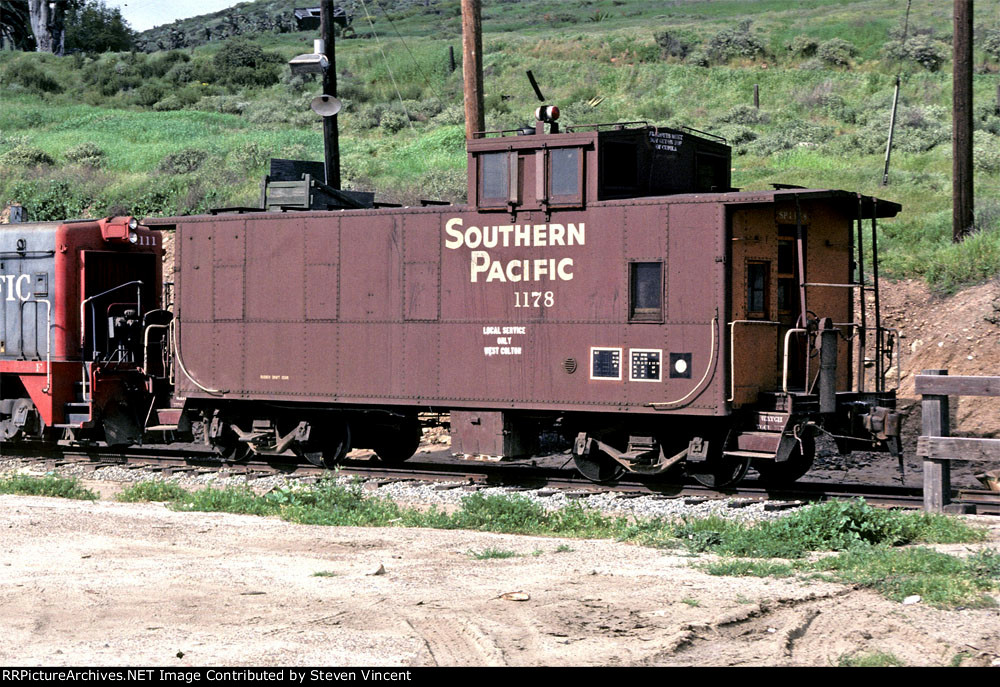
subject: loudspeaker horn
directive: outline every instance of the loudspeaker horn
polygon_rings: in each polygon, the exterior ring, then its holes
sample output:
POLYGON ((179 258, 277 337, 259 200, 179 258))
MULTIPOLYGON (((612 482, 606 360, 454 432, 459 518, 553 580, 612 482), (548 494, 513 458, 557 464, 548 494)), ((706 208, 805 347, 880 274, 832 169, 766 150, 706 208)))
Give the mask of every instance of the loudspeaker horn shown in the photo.
POLYGON ((312 100, 310 106, 313 111, 318 114, 325 117, 336 115, 340 110, 342 106, 342 102, 338 98, 324 94, 316 97, 312 100))

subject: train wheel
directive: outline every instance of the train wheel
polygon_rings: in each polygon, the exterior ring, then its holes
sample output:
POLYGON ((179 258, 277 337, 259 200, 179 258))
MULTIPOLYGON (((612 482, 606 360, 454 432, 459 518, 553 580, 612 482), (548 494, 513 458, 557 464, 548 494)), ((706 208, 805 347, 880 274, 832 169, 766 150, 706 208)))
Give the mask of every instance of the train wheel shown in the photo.
POLYGON ((697 482, 709 488, 718 489, 734 485, 743 479, 749 469, 750 463, 750 458, 722 457, 707 461, 704 465, 699 465, 699 472, 693 472, 689 473, 697 482))
POLYGON ((401 424, 386 428, 380 435, 373 449, 382 463, 395 465, 400 464, 413 456, 417 450, 422 436, 422 432, 419 422, 413 417, 405 419, 401 424))
POLYGON ((725 456, 724 451, 729 445, 735 433, 732 428, 727 433, 724 441, 720 447, 711 451, 708 460, 690 466, 688 474, 701 484, 712 489, 719 489, 734 485, 744 478, 750 466, 750 458, 734 456, 725 456))
POLYGON ((248 443, 239 441, 235 436, 227 437, 223 440, 212 444, 213 448, 217 455, 225 462, 240 462, 246 460, 251 452, 248 443))
POLYGON ((582 476, 595 483, 605 483, 617 481, 626 472, 626 468, 594 445, 590 450, 584 453, 579 453, 574 449, 573 457, 575 466, 582 476))
POLYGON ((294 447, 294 453, 318 467, 332 468, 342 461, 351 449, 351 433, 349 424, 340 415, 332 419, 321 435, 303 446, 294 447))
POLYGON ((767 486, 778 486, 791 484, 806 474, 813 464, 815 453, 815 444, 814 437, 802 437, 801 446, 797 445, 787 461, 778 463, 762 461, 753 465, 760 475, 760 481, 767 486))

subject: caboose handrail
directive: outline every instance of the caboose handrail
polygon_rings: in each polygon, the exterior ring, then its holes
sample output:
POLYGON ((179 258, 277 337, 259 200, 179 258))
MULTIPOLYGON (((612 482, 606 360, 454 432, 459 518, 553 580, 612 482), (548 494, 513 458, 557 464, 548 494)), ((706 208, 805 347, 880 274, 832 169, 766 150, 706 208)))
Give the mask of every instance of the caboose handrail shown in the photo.
POLYGON ((700 390, 716 363, 716 342, 719 336, 718 329, 719 318, 717 312, 711 323, 711 346, 708 363, 705 372, 702 377, 694 387, 683 397, 674 401, 662 402, 655 402, 647 403, 646 406, 658 410, 663 406, 670 406, 679 405, 687 401, 696 392, 700 390))
MULTIPOLYGON (((85 307, 88 303, 108 294, 123 288, 134 285, 138 285, 137 294, 137 312, 141 312, 141 289, 144 283, 140 280, 135 280, 114 287, 103 292, 87 298, 81 301, 80 308, 81 342, 81 358, 83 356, 85 344, 86 328, 85 307)), ((92 328, 94 334, 93 349, 93 356, 96 361, 97 355, 96 326, 96 313, 91 302, 92 328)))
POLYGON ((790 335, 794 333, 806 333, 809 331, 805 328, 792 328, 787 331, 785 337, 783 355, 782 388, 784 394, 788 392, 787 378, 788 374, 788 359, 790 335))
POLYGON ((735 320, 729 323, 730 329, 730 338, 729 342, 730 350, 730 364, 731 392, 727 402, 732 402, 735 398, 735 364, 734 353, 735 349, 734 340, 735 324, 756 324, 781 325, 778 321, 756 320, 750 320, 744 319, 742 320, 735 320))

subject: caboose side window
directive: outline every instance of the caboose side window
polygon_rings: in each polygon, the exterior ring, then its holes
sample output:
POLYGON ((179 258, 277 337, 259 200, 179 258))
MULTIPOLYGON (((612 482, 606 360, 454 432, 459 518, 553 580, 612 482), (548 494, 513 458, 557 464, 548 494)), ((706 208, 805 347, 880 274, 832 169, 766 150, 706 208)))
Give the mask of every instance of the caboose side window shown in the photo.
POLYGON ((582 177, 583 168, 582 161, 583 157, 580 148, 556 148, 549 151, 549 203, 553 205, 578 205, 582 203, 582 177))
POLYGON ((509 197, 510 165, 509 160, 510 154, 506 152, 483 154, 479 156, 479 204, 485 206, 506 206, 509 197))
POLYGON ((770 263, 763 261, 748 261, 747 266, 747 317, 751 319, 767 319, 769 307, 768 298, 769 293, 770 263))
POLYGON ((639 322, 662 322, 662 262, 631 262, 630 266, 630 321, 639 322))

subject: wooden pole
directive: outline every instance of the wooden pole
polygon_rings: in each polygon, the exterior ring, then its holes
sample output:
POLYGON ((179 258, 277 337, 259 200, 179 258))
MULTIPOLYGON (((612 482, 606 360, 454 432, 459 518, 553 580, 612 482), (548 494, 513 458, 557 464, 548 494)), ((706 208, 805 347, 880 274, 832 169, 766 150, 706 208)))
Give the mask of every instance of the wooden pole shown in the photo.
POLYGON ((759 110, 759 84, 754 84, 754 93, 753 97, 754 101, 754 107, 759 110))
MULTIPOLYGON (((923 487, 924 509, 929 512, 942 512, 949 503, 951 490, 950 479, 950 460, 925 458, 923 462, 923 487)), ((950 436, 949 399, 947 395, 939 395, 923 394, 921 406, 922 418, 922 436, 950 436)), ((921 371, 921 375, 948 375, 948 370, 934 369, 921 371)))
POLYGON ((953 242, 961 242, 972 230, 974 209, 972 153, 972 56, 973 0, 954 0, 953 79, 953 242))
MULTIPOLYGON (((449 48, 449 73, 453 73, 456 68, 455 56, 454 51, 454 46, 450 45, 449 48)), ((998 94, 1000 94, 1000 90, 998 90, 998 94)))
MULTIPOLYGON (((333 0, 322 0, 320 5, 321 11, 321 21, 320 32, 325 44, 325 53, 330 65, 323 75, 323 93, 336 97, 337 93, 337 83, 335 57, 335 35, 333 13, 333 0)), ((325 183, 336 189, 340 189, 341 183, 339 152, 339 133, 336 115, 323 117, 324 143, 325 183)))
POLYGON ((473 138, 475 132, 485 130, 484 108, 481 23, 481 0, 461 0, 463 35, 463 61, 464 95, 467 139, 473 138))

